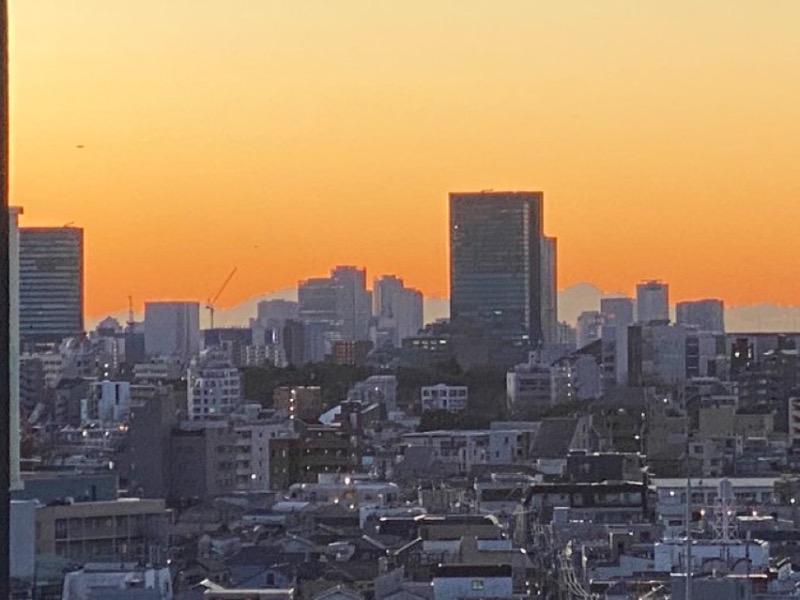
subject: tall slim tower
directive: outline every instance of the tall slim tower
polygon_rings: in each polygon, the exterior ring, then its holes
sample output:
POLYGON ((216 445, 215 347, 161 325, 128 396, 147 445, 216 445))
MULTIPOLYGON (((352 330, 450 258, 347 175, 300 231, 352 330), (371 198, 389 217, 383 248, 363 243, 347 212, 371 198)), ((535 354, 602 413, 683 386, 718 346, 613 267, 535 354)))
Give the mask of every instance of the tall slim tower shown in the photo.
POLYGON ((543 196, 541 192, 478 192, 478 193, 450 193, 450 313, 453 320, 463 319, 483 324, 496 334, 527 337, 533 344, 542 340, 543 286, 542 269, 543 225, 542 220, 543 196))

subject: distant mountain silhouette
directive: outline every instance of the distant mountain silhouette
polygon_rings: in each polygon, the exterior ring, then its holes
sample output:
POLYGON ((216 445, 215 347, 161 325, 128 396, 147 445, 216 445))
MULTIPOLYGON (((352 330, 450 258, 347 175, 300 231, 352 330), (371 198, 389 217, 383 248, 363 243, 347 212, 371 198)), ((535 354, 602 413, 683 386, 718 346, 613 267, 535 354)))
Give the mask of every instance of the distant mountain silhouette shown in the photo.
MULTIPOLYGON (((784 306, 768 303, 755 304, 726 308, 726 327, 729 332, 788 331, 800 331, 800 306, 784 306)), ((630 294, 616 293, 605 293, 598 287, 590 283, 578 283, 559 292, 558 300, 559 320, 574 325, 582 311, 599 310, 600 298, 630 294)), ((221 327, 248 326, 250 318, 255 317, 259 301, 274 299, 297 300, 297 288, 286 288, 252 297, 228 309, 217 309, 215 316, 216 324, 221 327)), ((424 322, 429 323, 449 316, 449 299, 440 297, 425 297, 424 302, 424 322)), ((201 302, 201 327, 208 327, 208 313, 201 302)), ((121 323, 127 321, 127 311, 121 310, 111 315, 121 323)), ((87 328, 94 329, 103 317, 87 318, 87 328)), ((137 321, 143 318, 143 314, 136 314, 137 321)))

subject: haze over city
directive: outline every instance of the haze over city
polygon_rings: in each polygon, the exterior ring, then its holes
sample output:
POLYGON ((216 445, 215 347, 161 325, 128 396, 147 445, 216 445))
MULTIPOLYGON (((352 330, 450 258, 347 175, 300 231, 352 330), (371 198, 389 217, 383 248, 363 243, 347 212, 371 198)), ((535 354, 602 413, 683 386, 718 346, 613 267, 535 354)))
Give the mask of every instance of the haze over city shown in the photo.
POLYGON ((800 151, 798 3, 794 2, 502 2, 268 2, 39 0, 11 3, 12 203, 24 206, 23 226, 77 224, 86 230, 86 312, 91 318, 126 310, 128 294, 141 306, 146 299, 207 299, 234 265, 239 269, 219 303, 223 309, 265 292, 294 287, 299 279, 323 275, 332 264, 363 264, 370 274, 396 273, 431 297, 447 296, 447 192, 486 189, 544 189, 547 229, 559 237, 559 289, 588 280, 603 290, 631 293, 635 281, 657 277, 670 282, 673 301, 716 296, 731 306, 756 303, 797 304, 800 242, 795 231, 800 214, 800 189, 794 160, 800 151))

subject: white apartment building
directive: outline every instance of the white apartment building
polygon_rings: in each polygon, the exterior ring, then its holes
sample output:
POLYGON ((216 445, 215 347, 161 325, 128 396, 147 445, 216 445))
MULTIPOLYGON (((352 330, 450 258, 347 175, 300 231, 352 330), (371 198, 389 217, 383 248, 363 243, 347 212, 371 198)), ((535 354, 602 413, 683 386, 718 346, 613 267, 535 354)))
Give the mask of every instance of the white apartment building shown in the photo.
POLYGON ((242 399, 241 392, 241 381, 238 369, 232 366, 228 358, 223 354, 212 351, 208 351, 192 361, 187 372, 187 382, 188 410, 190 419, 201 419, 230 414, 240 405, 242 399))
POLYGON ((465 386, 452 386, 444 384, 439 384, 431 386, 423 386, 420 392, 422 411, 439 410, 445 410, 451 412, 461 412, 466 410, 468 402, 468 388, 465 386))
POLYGON ((241 423, 233 426, 237 437, 236 448, 236 489, 243 491, 266 491, 270 489, 270 440, 278 438, 295 438, 297 435, 290 421, 276 422, 263 422, 241 423))

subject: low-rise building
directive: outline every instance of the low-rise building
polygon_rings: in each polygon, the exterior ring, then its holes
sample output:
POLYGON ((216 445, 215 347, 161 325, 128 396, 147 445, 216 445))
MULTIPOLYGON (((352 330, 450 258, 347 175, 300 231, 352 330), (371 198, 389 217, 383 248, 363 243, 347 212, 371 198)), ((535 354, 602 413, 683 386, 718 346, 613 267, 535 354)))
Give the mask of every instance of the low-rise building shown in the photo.
POLYGON ((444 410, 450 412, 461 412, 466 410, 468 402, 468 388, 465 386, 453 386, 445 384, 439 384, 431 386, 423 386, 420 391, 422 411, 439 410, 444 410))
POLYGON ((109 501, 72 503, 67 502, 42 506, 37 509, 36 520, 37 537, 36 542, 37 554, 51 554, 79 562, 98 560, 146 562, 166 555, 169 544, 169 528, 172 518, 172 511, 166 508, 163 499, 134 499, 109 501))

